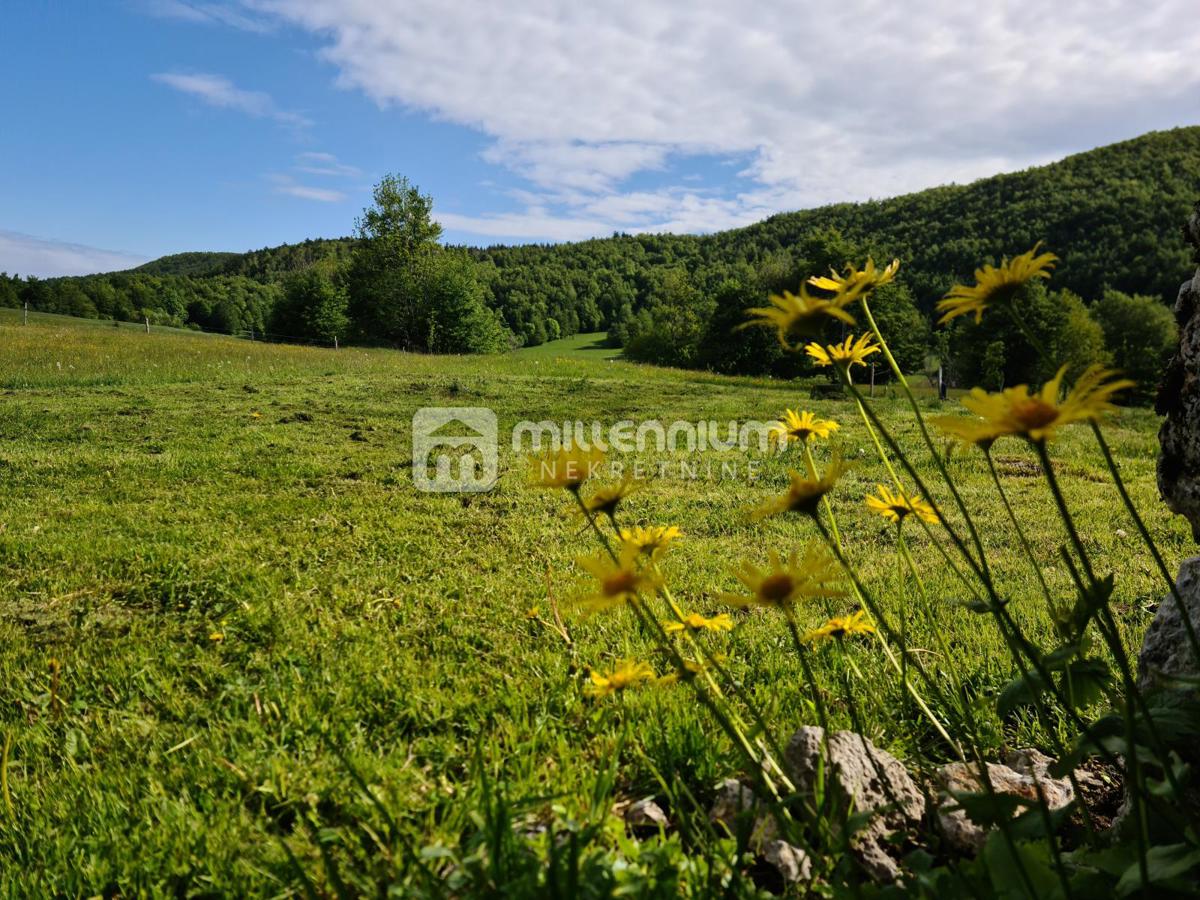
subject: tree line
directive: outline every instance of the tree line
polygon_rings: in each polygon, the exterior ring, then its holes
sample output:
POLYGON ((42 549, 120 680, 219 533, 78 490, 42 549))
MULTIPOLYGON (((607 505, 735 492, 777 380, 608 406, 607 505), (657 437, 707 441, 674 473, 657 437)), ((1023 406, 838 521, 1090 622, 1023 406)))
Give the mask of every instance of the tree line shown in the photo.
POLYGON ((1169 332, 1165 310, 1189 266, 1189 253, 1178 229, 1200 191, 1200 127, 1156 133, 1073 156, 1048 166, 889 199, 781 214, 749 227, 706 235, 623 235, 574 243, 467 248, 442 246, 429 199, 403 178, 384 178, 351 238, 310 241, 238 254, 189 253, 166 257, 127 273, 43 281, 0 278, 0 304, 28 299, 32 308, 117 318, 141 318, 227 330, 252 327, 319 340, 353 340, 431 352, 483 352, 539 343, 581 332, 603 331, 633 359, 731 372, 793 375, 796 364, 754 331, 731 332, 747 306, 760 306, 769 292, 796 289, 805 276, 871 255, 878 260, 903 259, 902 277, 879 304, 881 323, 907 367, 919 368, 929 352, 953 361, 959 379, 1004 384, 1028 375, 1026 347, 993 322, 979 332, 962 323, 947 331, 931 328, 933 306, 951 284, 969 279, 975 267, 1027 249, 1040 240, 1062 257, 1049 292, 1031 292, 1028 311, 1077 356, 1091 345, 1110 357, 1133 356, 1116 321, 1122 318, 1157 334, 1142 341, 1147 347, 1169 332))

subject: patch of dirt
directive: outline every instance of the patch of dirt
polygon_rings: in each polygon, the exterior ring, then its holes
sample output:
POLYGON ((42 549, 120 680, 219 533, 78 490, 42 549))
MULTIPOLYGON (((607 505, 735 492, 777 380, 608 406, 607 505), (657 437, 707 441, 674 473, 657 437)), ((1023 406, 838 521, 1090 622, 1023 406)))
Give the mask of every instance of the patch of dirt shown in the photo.
POLYGON ((1042 474, 1040 465, 1034 460, 1015 457, 1001 457, 998 456, 994 458, 1000 476, 1024 478, 1033 478, 1038 477, 1042 474))

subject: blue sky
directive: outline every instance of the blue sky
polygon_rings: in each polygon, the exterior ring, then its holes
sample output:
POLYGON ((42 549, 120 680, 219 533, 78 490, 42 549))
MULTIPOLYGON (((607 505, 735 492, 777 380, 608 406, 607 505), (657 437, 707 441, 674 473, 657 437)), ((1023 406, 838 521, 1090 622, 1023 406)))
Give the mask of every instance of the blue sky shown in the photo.
POLYGON ((1200 37, 1191 0, 1167 0, 1148 12, 1135 2, 1062 2, 1053 9, 1022 0, 974 12, 948 0, 899 5, 870 0, 762 1, 751 15, 722 0, 646 0, 642 4, 548 0, 487 4, 437 0, 125 0, 81 3, 16 1, 4 5, 6 52, 0 56, 0 270, 45 275, 112 269, 182 250, 239 250, 349 233, 375 182, 385 172, 405 174, 432 196, 448 241, 465 244, 574 239, 615 231, 708 231, 752 222, 774 212, 892 194, 1024 167, 1150 130, 1200 122, 1200 37))

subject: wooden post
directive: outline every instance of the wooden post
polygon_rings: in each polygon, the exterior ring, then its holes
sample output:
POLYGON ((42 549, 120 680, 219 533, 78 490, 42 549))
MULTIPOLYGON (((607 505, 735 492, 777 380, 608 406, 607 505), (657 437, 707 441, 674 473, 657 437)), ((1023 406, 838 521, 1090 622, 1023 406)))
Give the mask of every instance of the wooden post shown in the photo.
POLYGON ((939 400, 945 400, 947 395, 945 382, 944 379, 944 373, 943 366, 939 363, 938 376, 938 392, 939 400))
POLYGON ((872 363, 870 369, 870 397, 874 398, 875 394, 875 365, 876 364, 872 363))
POLYGON ((249 339, 250 341, 254 341, 254 330, 252 326, 250 326, 249 329, 249 339))
POLYGON ((150 325, 148 315, 144 317, 145 331, 146 334, 150 334, 150 325))
POLYGON ((336 335, 335 335, 333 341, 334 339, 334 348, 335 350, 339 349, 338 339, 336 335))
POLYGON ((28 302, 25 301, 23 311, 23 325, 28 325, 28 302))

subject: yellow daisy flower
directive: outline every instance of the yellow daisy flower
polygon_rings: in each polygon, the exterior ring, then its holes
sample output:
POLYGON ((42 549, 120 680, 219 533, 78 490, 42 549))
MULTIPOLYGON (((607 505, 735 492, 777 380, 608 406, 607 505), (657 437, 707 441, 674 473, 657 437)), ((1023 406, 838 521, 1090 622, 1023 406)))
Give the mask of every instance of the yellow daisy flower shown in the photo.
POLYGON ((876 630, 875 626, 867 619, 864 611, 860 610, 847 616, 832 618, 818 628, 809 630, 802 636, 802 640, 809 643, 834 638, 838 639, 851 636, 873 634, 876 630))
POLYGON ((629 602, 636 602, 640 591, 653 591, 661 582, 652 571, 634 568, 635 558, 632 553, 623 552, 616 563, 606 554, 577 558, 578 564, 595 577, 598 583, 597 591, 579 600, 580 605, 590 611, 604 611, 629 602))
POLYGON ((975 285, 955 285, 937 305, 937 310, 943 313, 938 324, 944 324, 959 316, 973 313, 977 325, 981 320, 983 313, 990 304, 1009 300, 1022 287, 1035 278, 1050 278, 1050 272, 1058 258, 1052 253, 1037 254, 1041 246, 1041 241, 1029 251, 1011 259, 1004 259, 998 268, 988 264, 975 271, 975 285))
POLYGON ((1111 399, 1118 392, 1135 385, 1129 379, 1114 379, 1115 372, 1094 364, 1083 373, 1063 399, 1059 399, 1067 366, 1059 369, 1055 377, 1045 384, 1040 391, 1031 394, 1027 385, 1021 385, 995 393, 988 393, 976 387, 961 401, 965 407, 979 416, 994 430, 996 436, 1016 435, 1035 443, 1042 443, 1049 439, 1058 428, 1072 423, 1096 419, 1116 408, 1111 399))
POLYGON ((852 365, 866 365, 866 358, 880 350, 879 346, 872 343, 872 335, 867 331, 856 340, 851 335, 839 344, 823 346, 814 342, 808 344, 805 348, 806 353, 820 366, 835 365, 842 369, 847 369, 852 365))
POLYGON ((656 680, 656 673, 647 663, 628 660, 624 660, 612 671, 606 674, 593 670, 589 674, 590 682, 584 689, 592 697, 602 697, 617 693, 640 682, 656 680))
POLYGON ((638 485, 627 472, 619 482, 597 488, 584 502, 584 506, 589 512, 594 514, 601 513, 612 517, 619 506, 627 496, 636 490, 638 485))
POLYGON ((665 624, 665 631, 669 633, 682 632, 685 628, 694 631, 706 630, 716 632, 731 631, 734 623, 728 613, 722 613, 710 619, 696 613, 692 613, 682 620, 665 624))
POLYGON ((911 513, 929 524, 937 524, 940 520, 930 505, 918 497, 910 497, 902 493, 894 493, 884 485, 877 483, 877 494, 867 496, 866 501, 867 506, 895 524, 899 524, 911 513))
POLYGON ((584 481, 596 474, 605 458, 604 451, 596 447, 582 448, 572 444, 567 444, 556 450, 550 450, 537 457, 531 459, 531 472, 532 482, 535 486, 553 488, 564 488, 576 493, 584 481))
POLYGON ((844 276, 831 269, 830 277, 818 276, 810 277, 807 283, 822 290, 832 291, 849 302, 853 302, 880 287, 891 282, 895 277, 900 265, 899 259, 895 259, 887 266, 881 270, 876 269, 874 262, 869 257, 863 269, 859 270, 851 264, 846 265, 844 276))
POLYGON ((623 545, 635 555, 639 554, 649 556, 652 561, 657 561, 669 548, 672 543, 682 537, 682 531, 676 526, 638 526, 631 529, 620 529, 620 537, 623 545))
POLYGON ((796 349, 788 340, 792 335, 814 335, 829 317, 854 326, 856 321, 845 308, 848 301, 840 297, 826 298, 814 296, 808 293, 805 285, 801 285, 799 296, 786 291, 781 295, 769 295, 770 306, 747 309, 747 315, 753 318, 737 327, 740 329, 758 325, 775 328, 780 344, 788 351, 796 349))
POLYGON ((769 567, 765 572, 748 561, 743 562, 735 576, 751 591, 749 595, 723 593, 720 598, 725 602, 742 607, 751 605, 788 610, 798 601, 820 597, 841 597, 846 593, 839 585, 842 578, 840 567, 830 554, 820 545, 812 544, 805 551, 803 558, 794 550, 785 564, 773 550, 769 556, 769 567))
POLYGON ((787 512, 798 512, 810 515, 815 515, 821 499, 832 490, 838 479, 846 468, 839 457, 834 457, 824 474, 817 478, 811 478, 793 469, 789 469, 790 485, 785 493, 766 502, 751 513, 751 520, 758 520, 787 512))
POLYGON ((799 412, 786 408, 782 417, 771 427, 770 437, 781 445, 785 445, 790 441, 806 442, 810 437, 828 438, 840 427, 836 421, 817 419, 812 412, 806 411, 799 412))

